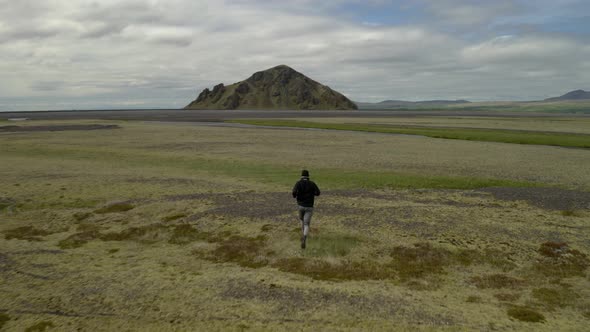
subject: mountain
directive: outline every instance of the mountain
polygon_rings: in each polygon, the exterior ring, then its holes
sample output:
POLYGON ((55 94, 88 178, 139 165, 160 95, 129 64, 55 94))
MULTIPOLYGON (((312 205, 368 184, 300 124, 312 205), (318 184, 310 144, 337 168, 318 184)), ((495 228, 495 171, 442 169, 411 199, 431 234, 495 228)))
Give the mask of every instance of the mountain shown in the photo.
POLYGON ((359 102, 355 102, 360 109, 384 109, 407 108, 436 107, 441 106, 445 106, 458 104, 471 103, 466 100, 435 100, 419 101, 415 102, 398 100, 386 100, 379 102, 375 103, 359 102))
POLYGON ((204 89, 195 100, 185 107, 185 109, 284 109, 345 110, 357 109, 356 105, 343 95, 313 80, 285 65, 280 65, 263 71, 257 72, 247 79, 227 86, 222 83, 215 86, 212 90, 204 89))
POLYGON ((579 90, 576 90, 569 92, 559 97, 548 98, 543 101, 554 101, 575 100, 581 100, 590 99, 590 91, 579 90))

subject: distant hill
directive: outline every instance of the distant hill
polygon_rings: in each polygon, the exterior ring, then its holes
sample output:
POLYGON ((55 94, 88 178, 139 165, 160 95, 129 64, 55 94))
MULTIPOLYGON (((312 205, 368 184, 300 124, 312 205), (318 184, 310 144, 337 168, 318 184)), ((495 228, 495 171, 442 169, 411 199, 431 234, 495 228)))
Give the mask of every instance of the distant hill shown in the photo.
POLYGON ((357 109, 356 105, 346 97, 330 88, 315 81, 287 66, 281 65, 263 71, 257 72, 247 79, 227 86, 222 83, 215 86, 213 90, 205 89, 199 94, 198 98, 185 107, 185 109, 281 109, 338 110, 346 110, 357 109))
POLYGON ((407 108, 433 107, 471 103, 466 100, 432 100, 413 102, 409 101, 395 100, 386 100, 381 102, 373 103, 359 102, 355 102, 360 109, 384 109, 407 108))
POLYGON ((585 100, 590 99, 590 91, 579 90, 576 90, 569 92, 559 97, 548 98, 543 101, 555 101, 576 100, 585 100))

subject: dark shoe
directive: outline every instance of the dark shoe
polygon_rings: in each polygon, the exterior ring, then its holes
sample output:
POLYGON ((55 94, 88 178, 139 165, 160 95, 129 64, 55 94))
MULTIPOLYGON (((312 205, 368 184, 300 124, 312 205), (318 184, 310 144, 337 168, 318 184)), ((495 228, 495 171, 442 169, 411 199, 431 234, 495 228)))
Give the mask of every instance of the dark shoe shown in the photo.
POLYGON ((301 239, 301 249, 305 249, 306 247, 306 236, 302 236, 301 239))

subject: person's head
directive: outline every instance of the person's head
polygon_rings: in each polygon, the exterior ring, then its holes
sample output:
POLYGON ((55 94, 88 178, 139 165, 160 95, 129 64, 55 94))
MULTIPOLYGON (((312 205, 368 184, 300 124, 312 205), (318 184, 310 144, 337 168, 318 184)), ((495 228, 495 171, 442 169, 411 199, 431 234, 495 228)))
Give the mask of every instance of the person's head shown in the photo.
POLYGON ((301 175, 303 177, 309 177, 309 171, 307 170, 302 170, 301 175))

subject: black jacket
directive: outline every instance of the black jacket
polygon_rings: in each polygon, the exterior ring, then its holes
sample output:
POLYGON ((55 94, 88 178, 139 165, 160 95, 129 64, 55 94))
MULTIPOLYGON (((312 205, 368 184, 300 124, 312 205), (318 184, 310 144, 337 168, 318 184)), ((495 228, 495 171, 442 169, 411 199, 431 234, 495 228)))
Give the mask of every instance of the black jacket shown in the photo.
POLYGON ((298 205, 305 207, 314 207, 314 197, 320 195, 320 190, 317 185, 307 177, 303 177, 294 185, 292 192, 293 197, 297 199, 298 205))

